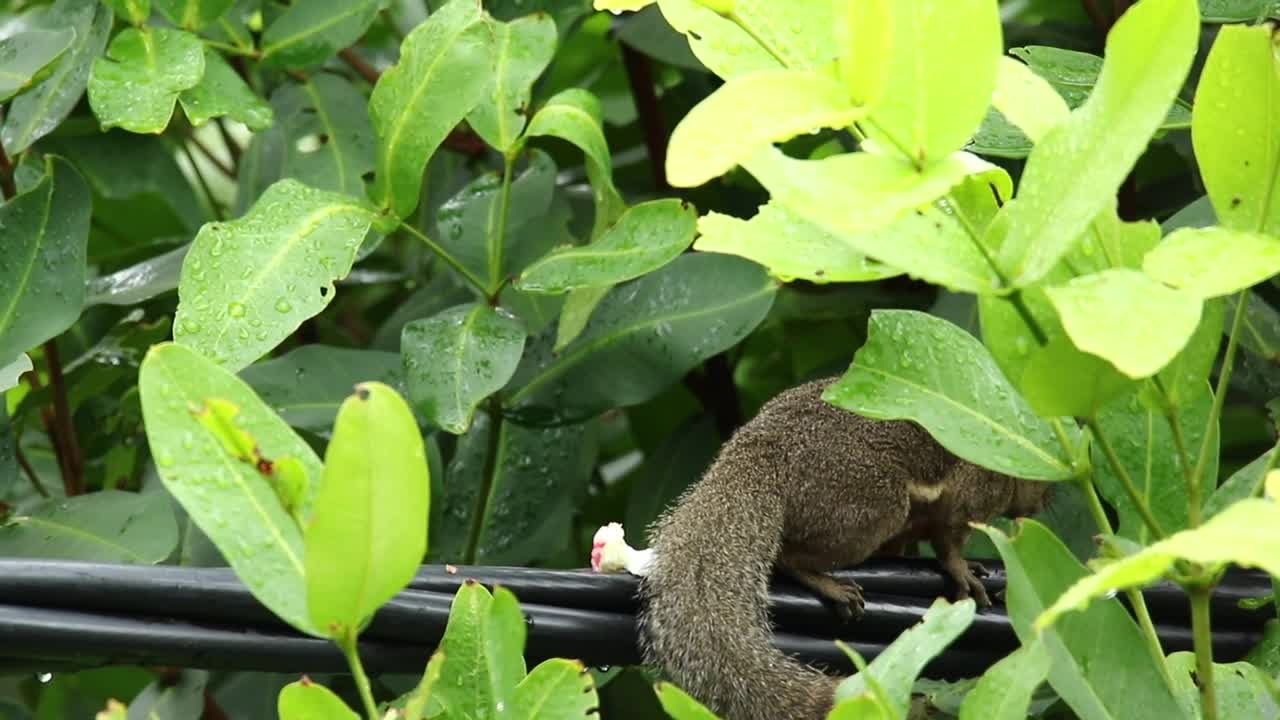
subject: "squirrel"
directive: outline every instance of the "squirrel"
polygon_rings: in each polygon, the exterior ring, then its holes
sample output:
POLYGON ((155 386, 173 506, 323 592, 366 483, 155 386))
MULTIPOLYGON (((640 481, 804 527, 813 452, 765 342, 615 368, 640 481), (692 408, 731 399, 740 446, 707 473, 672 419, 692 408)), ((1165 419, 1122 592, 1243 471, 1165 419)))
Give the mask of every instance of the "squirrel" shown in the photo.
POLYGON ((828 572, 858 564, 873 555, 891 553, 922 539, 930 542, 944 574, 956 582, 956 600, 972 596, 980 607, 991 603, 971 564, 960 554, 974 521, 1035 514, 1044 507, 1052 483, 1014 479, 956 458, 919 425, 905 420, 873 420, 824 402, 822 391, 837 379, 833 376, 791 388, 772 399, 730 438, 706 472, 650 528, 650 552, 640 584, 639 640, 645 663, 660 669, 675 683, 727 720, 821 720, 832 710, 837 679, 798 662, 771 646, 768 612, 768 584, 775 568, 818 595, 846 620, 863 616, 862 588, 835 580, 828 572))

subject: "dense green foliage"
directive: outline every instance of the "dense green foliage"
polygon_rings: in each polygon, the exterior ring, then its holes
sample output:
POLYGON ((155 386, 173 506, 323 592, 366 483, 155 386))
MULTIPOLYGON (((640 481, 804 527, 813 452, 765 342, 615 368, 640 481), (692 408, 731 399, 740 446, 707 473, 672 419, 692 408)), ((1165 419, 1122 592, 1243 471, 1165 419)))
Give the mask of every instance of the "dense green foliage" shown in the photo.
POLYGON ((232 567, 256 599, 299 632, 336 643, 351 665, 350 680, 118 668, 35 677, 36 665, 0 678, 0 716, 193 718, 215 706, 232 718, 457 718, 714 717, 681 691, 634 668, 592 669, 562 658, 525 668, 525 624, 515 595, 467 583, 456 595, 445 639, 419 679, 367 677, 356 644, 362 629, 423 562, 582 567, 596 527, 621 519, 634 537, 708 465, 718 445, 768 398, 803 379, 844 373, 825 399, 856 414, 916 421, 956 455, 1000 472, 1061 485, 1043 516, 977 533, 970 552, 1003 559, 1008 572, 1007 610, 1022 646, 982 676, 952 685, 964 699, 947 706, 914 692, 922 669, 974 621, 973 604, 944 602, 840 687, 834 717, 1280 718, 1276 622, 1248 662, 1214 664, 1207 596, 1230 564, 1280 573, 1280 484, 1270 403, 1280 389, 1280 48, 1271 0, 1008 0, 292 0, 10 0, 0 25, 0 556, 232 567), (1182 586, 1192 607, 1195 653, 1164 653, 1137 589, 1162 578, 1182 586))

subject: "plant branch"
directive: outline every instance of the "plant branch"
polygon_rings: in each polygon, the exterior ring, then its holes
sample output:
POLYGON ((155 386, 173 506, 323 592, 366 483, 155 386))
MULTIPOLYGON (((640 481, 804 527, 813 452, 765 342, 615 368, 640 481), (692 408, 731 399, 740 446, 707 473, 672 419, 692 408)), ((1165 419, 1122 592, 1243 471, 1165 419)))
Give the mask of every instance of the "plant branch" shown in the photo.
POLYGON ((0 145, 0 193, 2 193, 0 200, 7 200, 17 195, 17 189, 14 180, 14 171, 13 166, 2 145, 0 145))
POLYGON ((180 141, 178 145, 190 164, 198 185, 208 204, 212 215, 218 221, 225 219, 222 210, 217 202, 207 181, 197 163, 195 157, 187 143, 180 141))
POLYGON ((1096 419, 1090 419, 1087 424, 1113 471, 1115 473, 1148 529, 1156 540, 1165 538, 1165 533, 1147 505, 1146 499, 1142 497, 1127 470, 1120 461, 1118 456, 1100 427, 1096 419))
POLYGON ((498 456, 501 449, 501 435, 504 421, 500 399, 495 395, 490 398, 487 409, 489 424, 489 435, 478 496, 481 500, 481 506, 476 508, 474 517, 471 521, 465 553, 465 564, 475 564, 477 551, 495 475, 498 471, 498 456))
POLYGON ((1195 586, 1187 589, 1190 600, 1194 649, 1197 662, 1197 685, 1200 691, 1201 707, 1201 717, 1205 720, 1216 720, 1218 715, 1217 710, 1212 651, 1212 641, 1210 623, 1210 600, 1211 586, 1195 586))
POLYGON ((1104 34, 1110 29, 1111 24, 1111 20, 1098 4, 1097 0, 1081 0, 1081 4, 1084 10, 1097 29, 1104 34))
MULTIPOLYGON (((1247 288, 1237 295, 1235 312, 1211 409, 1205 428, 1195 467, 1190 481, 1195 497, 1199 498, 1201 485, 1211 447, 1211 442, 1216 436, 1215 430, 1218 426, 1233 370, 1234 360, 1238 346, 1238 341, 1248 303, 1247 288)), ((1193 528, 1200 524, 1200 509, 1198 505, 1190 506, 1189 525, 1193 528)))
POLYGON ((50 496, 22 449, 20 444, 15 437, 15 443, 14 447, 17 460, 36 492, 46 499, 50 496))
POLYGON ((349 47, 340 51, 338 55, 344 62, 371 85, 375 85, 378 81, 380 75, 379 71, 375 68, 355 51, 354 47, 349 47))
POLYGON ((219 158, 204 144, 192 133, 188 139, 201 153, 204 157, 220 171, 229 178, 234 180, 236 177, 236 173, 235 169, 219 158))
POLYGON ((59 437, 58 445, 64 464, 64 487, 66 496, 74 496, 84 492, 83 481, 83 460, 68 402, 67 389, 56 341, 51 339, 43 344, 45 358, 49 374, 54 406, 54 429, 59 437))
POLYGON ((222 118, 216 118, 214 122, 219 131, 225 146, 231 159, 232 166, 238 171, 242 150, 238 144, 231 136, 224 123, 222 118))
POLYGON ((427 247, 447 264, 460 274, 478 291, 488 298, 488 290, 483 281, 454 258, 439 245, 433 241, 424 233, 409 223, 402 223, 400 227, 423 242, 427 247))
POLYGON ((648 60, 644 55, 624 43, 619 43, 625 71, 641 125, 655 187, 660 191, 670 190, 665 171, 668 135, 665 129, 661 109, 654 88, 654 83, 648 60))
POLYGON ((370 682, 359 657, 357 643, 357 636, 354 628, 348 628, 342 638, 336 641, 343 653, 352 672, 353 677, 362 701, 368 720, 379 720, 376 702, 373 698, 370 682))

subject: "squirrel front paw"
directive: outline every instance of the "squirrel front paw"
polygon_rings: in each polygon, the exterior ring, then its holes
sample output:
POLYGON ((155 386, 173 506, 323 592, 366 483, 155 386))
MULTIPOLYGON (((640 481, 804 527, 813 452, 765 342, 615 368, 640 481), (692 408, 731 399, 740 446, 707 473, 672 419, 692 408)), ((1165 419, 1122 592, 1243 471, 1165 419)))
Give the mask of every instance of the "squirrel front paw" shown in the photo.
POLYGON ((956 575, 952 575, 952 579, 956 582, 956 588, 953 600, 955 602, 972 597, 979 608, 992 608, 992 603, 979 577, 989 574, 987 570, 978 563, 966 563, 964 571, 956 575))
POLYGON ((827 592, 823 594, 823 599, 836 614, 842 622, 846 623, 861 619, 865 613, 865 601, 861 587, 853 581, 845 581, 829 578, 831 582, 827 592))

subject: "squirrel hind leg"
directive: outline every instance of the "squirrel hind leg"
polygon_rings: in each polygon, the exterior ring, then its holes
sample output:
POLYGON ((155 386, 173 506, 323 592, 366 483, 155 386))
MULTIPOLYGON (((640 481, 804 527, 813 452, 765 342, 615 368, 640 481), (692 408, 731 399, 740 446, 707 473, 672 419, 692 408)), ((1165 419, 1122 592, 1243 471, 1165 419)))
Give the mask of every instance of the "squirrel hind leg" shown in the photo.
POLYGON ((788 563, 784 557, 779 564, 779 570, 815 594, 843 623, 861 619, 865 611, 865 602, 862 588, 856 582, 840 580, 826 573, 804 569, 788 563))

